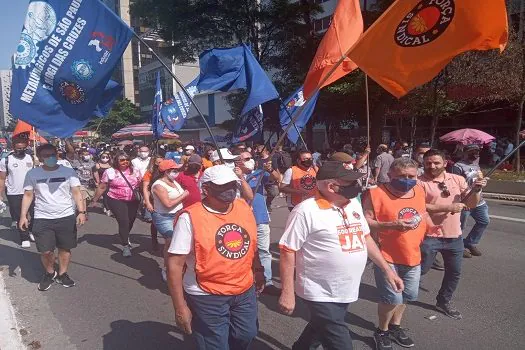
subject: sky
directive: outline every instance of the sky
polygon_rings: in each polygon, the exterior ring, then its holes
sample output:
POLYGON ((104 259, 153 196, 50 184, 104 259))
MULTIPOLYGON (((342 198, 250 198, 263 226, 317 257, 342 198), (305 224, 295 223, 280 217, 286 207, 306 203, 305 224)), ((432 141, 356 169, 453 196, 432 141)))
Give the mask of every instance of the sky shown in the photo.
POLYGON ((0 36, 0 69, 11 69, 11 58, 15 51, 20 35, 24 21, 26 12, 29 2, 25 0, 0 0, 0 25, 1 29, 0 36))

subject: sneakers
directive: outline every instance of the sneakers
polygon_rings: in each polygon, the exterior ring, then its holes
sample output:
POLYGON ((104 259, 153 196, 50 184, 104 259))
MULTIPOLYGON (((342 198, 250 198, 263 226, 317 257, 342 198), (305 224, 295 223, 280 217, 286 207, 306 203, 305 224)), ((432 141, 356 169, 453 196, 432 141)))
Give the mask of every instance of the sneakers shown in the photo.
POLYGON ((465 248, 463 254, 463 258, 472 258, 473 255, 471 253, 469 249, 465 248))
POLYGON ((391 325, 390 323, 389 328, 389 333, 390 339, 397 343, 399 345, 407 348, 412 347, 415 345, 412 339, 405 333, 405 329, 402 328, 398 325, 391 325))
POLYGON ((457 320, 462 319, 462 315, 450 302, 448 303, 437 303, 436 305, 436 309, 441 312, 450 317, 457 320))
POLYGON ((376 350, 388 350, 393 349, 392 342, 389 336, 389 332, 387 331, 383 331, 377 328, 373 335, 376 346, 376 350))
POLYGON ((23 242, 22 240, 21 247, 26 249, 31 247, 30 241, 28 240, 24 240, 23 242))
POLYGON ((69 277, 67 273, 65 273, 61 275, 57 275, 55 278, 55 282, 62 285, 67 288, 75 286, 75 282, 69 277))
POLYGON ((30 242, 35 242, 35 238, 33 234, 31 233, 29 233, 29 238, 30 242))
POLYGON ((131 249, 129 245, 127 245, 123 247, 122 253, 123 257, 131 257, 132 253, 131 255, 131 249))
POLYGON ((475 246, 471 246, 465 249, 467 249, 470 251, 471 255, 471 256, 475 256, 478 257, 482 255, 482 252, 475 246))
POLYGON ((41 291, 45 291, 49 289, 53 283, 57 275, 56 271, 52 272, 54 273, 49 273, 45 272, 42 277, 41 281, 38 286, 38 290, 41 291))

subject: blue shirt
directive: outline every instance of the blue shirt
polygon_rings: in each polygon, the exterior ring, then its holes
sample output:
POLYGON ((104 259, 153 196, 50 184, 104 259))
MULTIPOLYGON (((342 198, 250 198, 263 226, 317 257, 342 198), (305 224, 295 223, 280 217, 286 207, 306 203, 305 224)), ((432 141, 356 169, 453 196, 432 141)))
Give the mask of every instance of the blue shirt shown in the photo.
POLYGON ((252 207, 253 213, 255 217, 257 225, 262 224, 268 224, 270 221, 270 219, 266 204, 264 193, 264 185, 268 183, 271 175, 267 172, 259 169, 250 174, 246 175, 246 180, 254 192, 257 185, 258 180, 262 173, 264 173, 261 182, 257 191, 254 195, 254 199, 252 203, 252 207))
POLYGON ((181 158, 181 154, 178 152, 174 151, 170 151, 166 153, 165 158, 166 159, 171 159, 177 162, 177 164, 180 164, 181 158))

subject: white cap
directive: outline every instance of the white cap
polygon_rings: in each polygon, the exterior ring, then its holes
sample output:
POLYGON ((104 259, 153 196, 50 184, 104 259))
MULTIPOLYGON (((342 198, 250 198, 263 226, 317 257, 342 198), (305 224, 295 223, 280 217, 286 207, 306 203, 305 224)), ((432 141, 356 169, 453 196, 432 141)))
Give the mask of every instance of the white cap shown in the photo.
POLYGON ((217 185, 223 185, 227 183, 235 181, 239 181, 239 179, 232 169, 225 165, 215 165, 205 170, 200 180, 202 184, 209 182, 211 182, 217 185))
MULTIPOLYGON (((220 151, 223 159, 226 160, 234 160, 240 157, 238 156, 240 155, 233 155, 228 148, 221 148, 220 151)), ((220 160, 220 159, 219 155, 217 151, 214 151, 210 157, 210 161, 213 162, 220 160)))
POLYGON ((195 150, 194 146, 190 145, 188 145, 183 149, 188 150, 195 150))

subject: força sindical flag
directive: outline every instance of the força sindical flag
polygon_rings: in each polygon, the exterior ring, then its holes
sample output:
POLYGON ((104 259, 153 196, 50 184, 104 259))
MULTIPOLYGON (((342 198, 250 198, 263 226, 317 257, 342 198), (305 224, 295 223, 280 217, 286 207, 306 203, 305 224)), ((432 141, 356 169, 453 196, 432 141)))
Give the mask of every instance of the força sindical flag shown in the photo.
POLYGON ((393 95, 399 98, 414 88, 431 80, 456 56, 466 51, 475 50, 504 49, 508 39, 508 24, 505 0, 398 0, 367 30, 347 56, 374 80, 393 95))
POLYGON ((85 126, 88 121, 100 112, 109 110, 107 102, 114 100, 107 93, 121 93, 118 88, 106 89, 114 68, 119 62, 133 34, 130 28, 118 16, 99 0, 41 0, 30 2, 19 42, 14 56, 12 69, 13 75, 10 103, 10 111, 12 115, 25 121, 38 128, 58 137, 66 137, 85 126), (100 102, 105 104, 104 108, 96 108, 100 102))

